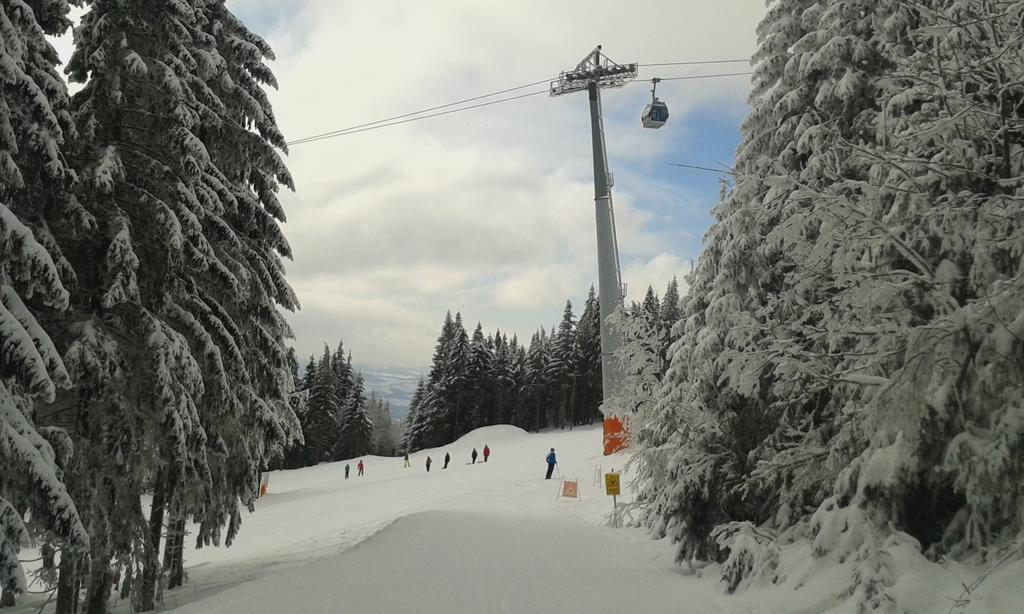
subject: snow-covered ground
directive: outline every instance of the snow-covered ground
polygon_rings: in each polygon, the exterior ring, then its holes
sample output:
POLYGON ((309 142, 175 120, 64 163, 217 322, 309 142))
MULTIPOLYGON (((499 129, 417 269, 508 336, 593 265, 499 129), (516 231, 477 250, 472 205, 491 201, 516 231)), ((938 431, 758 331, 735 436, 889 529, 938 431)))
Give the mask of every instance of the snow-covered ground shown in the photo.
MULTIPOLYGON (((642 529, 610 529, 606 523, 612 500, 593 484, 596 470, 621 469, 625 455, 601 456, 601 428, 531 434, 507 425, 479 429, 447 447, 413 454, 408 469, 400 458, 364 457, 367 475, 357 478, 353 459, 351 479, 343 480, 344 462, 271 474, 269 494, 258 501, 256 513, 246 516, 238 540, 231 548, 206 548, 186 553, 188 580, 184 587, 163 593, 163 608, 181 614, 218 613, 416 613, 421 614, 586 612, 775 614, 856 613, 855 602, 842 596, 851 570, 834 561, 813 559, 797 544, 784 560, 786 582, 726 595, 714 572, 699 577, 674 564, 671 543, 651 540, 642 529), (556 447, 561 475, 581 482, 582 500, 555 499, 559 480, 544 481, 545 454, 556 447), (493 450, 489 463, 468 464, 471 448, 481 451, 485 443, 493 450), (449 469, 442 469, 445 451, 453 455, 449 469), (423 465, 428 454, 435 461, 429 474, 423 465)), ((929 563, 914 553, 901 552, 903 573, 892 588, 905 612, 994 614, 1024 611, 1024 560, 1000 569, 985 581, 966 607, 951 610, 952 601, 985 570, 929 563)), ((121 602, 115 611, 128 612, 128 604, 121 602)))

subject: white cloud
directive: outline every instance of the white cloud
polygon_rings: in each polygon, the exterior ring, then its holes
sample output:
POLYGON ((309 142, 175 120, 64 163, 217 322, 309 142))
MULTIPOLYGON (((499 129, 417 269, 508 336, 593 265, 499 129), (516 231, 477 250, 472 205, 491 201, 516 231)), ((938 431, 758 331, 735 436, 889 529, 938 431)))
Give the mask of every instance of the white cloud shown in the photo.
POLYGON ((622 272, 623 282, 627 284, 627 303, 634 301, 641 302, 649 286, 653 288, 658 297, 662 297, 669 282, 675 276, 680 284, 680 294, 685 293, 685 283, 683 278, 690 270, 690 263, 671 253, 661 253, 648 260, 633 261, 625 265, 622 272))

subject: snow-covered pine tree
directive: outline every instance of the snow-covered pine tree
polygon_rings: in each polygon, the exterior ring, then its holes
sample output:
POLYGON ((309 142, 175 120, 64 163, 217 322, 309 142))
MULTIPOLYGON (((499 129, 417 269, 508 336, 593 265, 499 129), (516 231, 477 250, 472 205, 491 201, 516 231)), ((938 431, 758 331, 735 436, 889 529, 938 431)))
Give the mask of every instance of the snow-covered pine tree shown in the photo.
POLYGON ((659 324, 661 328, 663 337, 663 349, 661 353, 661 360, 666 368, 669 354, 669 349, 679 336, 672 333, 673 326, 679 321, 681 315, 680 308, 680 298, 677 279, 675 275, 667 287, 662 299, 659 317, 659 324))
POLYGON ((561 320, 552 343, 547 377, 552 383, 554 396, 552 400, 551 417, 554 421, 552 425, 563 429, 568 421, 568 416, 575 400, 576 386, 576 373, 575 368, 578 363, 578 346, 576 342, 576 324, 571 302, 567 299, 561 320))
POLYGON ((494 343, 494 358, 491 371, 493 404, 490 424, 507 424, 511 423, 514 410, 515 396, 515 384, 512 372, 513 356, 507 336, 496 329, 494 343))
POLYGON ((508 345, 508 367, 507 371, 508 385, 508 423, 524 428, 529 423, 524 413, 523 392, 526 370, 526 348, 519 344, 518 336, 514 334, 508 345))
POLYGON ((69 27, 65 0, 30 0, 0 3, 0 62, 4 75, 0 82, 0 466, 0 559, 0 607, 14 604, 14 595, 25 591, 25 578, 18 551, 30 543, 31 529, 45 530, 47 539, 56 539, 65 557, 72 558, 88 549, 89 538, 62 477, 72 451, 71 441, 61 428, 37 426, 34 403, 54 401, 57 387, 68 387, 70 379, 46 324, 46 316, 68 307, 68 292, 63 285, 75 277, 52 233, 51 224, 64 224, 75 230, 87 230, 91 222, 68 189, 75 176, 65 163, 65 139, 73 134, 66 86, 56 70, 59 59, 45 35, 59 35, 69 27))
POLYGON ((334 368, 337 382, 337 401, 340 412, 347 407, 352 389, 355 383, 355 375, 351 363, 351 354, 346 356, 342 341, 339 341, 338 346, 332 357, 332 367, 334 368))
POLYGON ((591 286, 576 328, 576 336, 578 348, 575 371, 579 374, 575 408, 573 418, 575 424, 589 424, 601 415, 599 409, 602 399, 602 384, 600 334, 600 305, 595 289, 591 286))
POLYGON ((691 289, 683 302, 681 320, 673 330, 681 337, 673 349, 665 377, 665 388, 651 422, 634 425, 633 438, 639 464, 639 496, 645 503, 646 521, 657 536, 669 535, 679 542, 679 559, 710 558, 716 554, 716 544, 709 538, 715 525, 744 512, 725 502, 740 475, 747 472, 746 459, 767 431, 756 401, 720 385, 733 348, 746 348, 759 329, 754 313, 762 303, 761 287, 767 266, 758 242, 757 213, 753 204, 761 201, 765 187, 762 179, 792 140, 793 122, 775 114, 796 107, 787 103, 789 90, 800 85, 790 79, 780 84, 791 58, 791 49, 809 30, 801 15, 817 3, 813 0, 781 0, 772 4, 758 29, 759 47, 756 53, 750 114, 743 124, 741 145, 736 156, 736 183, 714 210, 714 222, 705 237, 702 254, 689 280, 691 289), (736 432, 727 432, 730 424, 736 424, 736 432))
POLYGON ((317 369, 317 362, 315 356, 311 354, 303 373, 301 387, 300 385, 300 390, 311 390, 313 386, 317 369))
POLYGON ((479 321, 470 340, 469 351, 469 360, 467 372, 469 391, 467 401, 468 415, 466 416, 467 430, 471 430, 490 423, 487 409, 491 403, 490 376, 493 360, 493 355, 486 342, 481 323, 479 321))
POLYGON ((648 459, 652 475, 678 472, 685 484, 672 490, 675 503, 654 492, 653 525, 680 527, 681 557, 717 555, 718 544, 709 537, 715 524, 730 519, 763 522, 771 517, 766 510, 781 509, 780 523, 792 521, 784 512, 829 484, 828 465, 812 462, 835 416, 827 377, 801 371, 779 357, 802 343, 800 338, 780 338, 783 324, 799 317, 802 286, 811 254, 800 248, 801 237, 813 237, 817 226, 806 222, 812 203, 789 197, 798 189, 790 182, 771 178, 787 175, 806 185, 822 186, 830 181, 823 171, 840 140, 870 141, 877 110, 869 83, 886 71, 894 44, 877 35, 881 20, 900 22, 906 10, 896 3, 851 1, 825 3, 785 0, 773 4, 759 29, 751 113, 743 127, 744 140, 737 153, 736 182, 718 207, 678 327, 682 339, 674 345, 663 403, 688 403, 688 408, 664 408, 664 427, 645 431, 653 438, 641 447, 663 451, 668 437, 682 450, 673 456, 681 466, 652 469, 668 457, 660 452, 648 459), (673 413, 699 416, 700 428, 680 427, 673 413), (797 449, 812 453, 786 465, 771 462, 797 449), (696 481, 687 466, 700 466, 711 472, 696 481), (789 480, 769 469, 774 466, 790 472, 789 480), (708 480, 716 487, 704 489, 708 480))
MULTIPOLYGON (((832 388, 865 388, 871 393, 846 396, 845 420, 839 423, 829 461, 841 469, 833 489, 811 521, 820 541, 827 544, 836 518, 863 519, 859 528, 871 550, 862 547, 857 558, 867 560, 852 583, 867 606, 892 603, 884 576, 874 570, 894 529, 912 535, 931 556, 980 556, 1020 538, 1024 529, 1017 503, 1023 497, 1020 459, 1024 453, 1020 385, 1024 302, 1021 255, 1024 251, 1024 219, 1019 214, 1022 175, 1024 43, 1020 34, 1024 5, 969 1, 914 4, 902 20, 884 22, 885 39, 903 43, 891 72, 876 84, 882 112, 872 126, 877 135, 868 142, 842 141, 836 160, 845 164, 825 167, 834 183, 799 195, 815 201, 821 222, 813 253, 828 253, 825 272, 814 277, 815 284, 847 290, 839 295, 809 295, 808 308, 822 322, 843 322, 844 326, 825 326, 824 342, 848 352, 832 388)), ((793 359, 810 362, 803 354, 793 359)))
POLYGON ((604 399, 601 408, 603 415, 621 418, 632 431, 656 417, 655 407, 664 369, 661 360, 661 352, 664 347, 664 331, 660 324, 656 298, 650 286, 644 303, 627 310, 619 310, 608 318, 608 323, 620 332, 622 344, 614 357, 619 363, 623 381, 618 395, 604 399))
POLYGON ((349 395, 347 407, 343 410, 340 426, 340 440, 342 444, 342 458, 353 458, 371 452, 372 446, 373 424, 368 414, 364 380, 362 374, 357 372, 354 376, 354 383, 349 395))
POLYGON ((267 105, 249 103, 264 99, 260 84, 273 82, 262 61, 270 52, 217 1, 159 3, 93 2, 76 32, 76 51, 68 67, 72 78, 85 84, 73 100, 82 135, 83 185, 90 211, 99 222, 97 232, 80 243, 82 291, 69 327, 69 357, 83 405, 78 435, 98 452, 79 467, 85 490, 95 502, 94 528, 105 540, 94 539, 87 608, 103 609, 109 592, 110 556, 123 560, 125 582, 140 574, 135 565, 142 560, 141 580, 132 584, 140 610, 154 607, 157 558, 165 509, 180 526, 182 514, 197 515, 202 542, 218 542, 225 524, 229 543, 240 523, 239 504, 251 505, 259 469, 299 431, 288 398, 292 388, 284 340, 290 333, 277 307, 297 307, 279 259, 290 252, 277 224, 283 217, 274 192, 291 181, 274 147, 284 147, 267 105), (147 535, 121 527, 142 512, 133 503, 146 487, 155 491, 147 535), (126 469, 110 477, 97 470, 115 447, 126 469), (149 378, 159 382, 155 403, 150 389, 131 384, 149 378))
POLYGON ((445 366, 445 381, 442 388, 445 392, 445 401, 448 408, 446 419, 447 432, 445 442, 453 441, 468 431, 466 418, 470 412, 470 398, 471 384, 469 378, 470 356, 469 338, 462 321, 461 313, 457 312, 452 327, 450 344, 445 366))
POLYGON ((398 448, 398 440, 395 436, 393 421, 390 411, 390 404, 380 397, 376 391, 372 391, 367 402, 367 412, 373 427, 371 438, 371 453, 381 456, 392 456, 398 448))
POLYGON ((660 316, 661 304, 652 286, 649 285, 645 293, 645 297, 641 304, 641 308, 643 312, 643 316, 647 323, 652 326, 656 325, 660 316))
POLYGON ((541 327, 532 337, 526 356, 526 372, 524 376, 524 403, 528 408, 526 428, 537 431, 548 425, 548 415, 546 411, 549 397, 548 366, 549 361, 548 340, 545 330, 541 327))
POLYGON ((720 206, 679 325, 660 415, 642 438, 649 481, 668 480, 672 488, 646 490, 656 530, 672 532, 683 541, 682 555, 714 555, 707 530, 728 520, 767 521, 777 529, 809 527, 819 556, 832 552, 858 562, 851 585, 865 608, 887 607, 885 542, 893 527, 914 536, 935 555, 976 553, 1020 534, 1020 517, 1010 518, 1005 502, 1019 498, 1019 468, 1003 459, 1019 457, 1019 387, 1008 385, 1020 372, 1019 356, 1020 262, 1019 183, 1019 108, 1005 101, 1020 99, 1020 6, 972 2, 914 3, 852 1, 815 4, 777 2, 762 25, 762 42, 753 110, 738 157, 736 186, 720 206), (745 433, 734 430, 734 417, 759 414, 768 421, 745 433), (751 494, 763 509, 778 510, 769 518, 750 509, 751 494), (740 242, 765 237, 756 250, 740 242), (854 536, 837 541, 838 527, 854 536), (820 504, 809 520, 803 510, 820 504))
POLYGON ((433 447, 444 444, 448 441, 451 408, 449 391, 447 387, 449 380, 448 366, 453 340, 456 334, 454 321, 450 312, 447 311, 436 345, 422 400, 418 408, 416 430, 415 436, 419 449, 433 447))
POLYGON ((401 446, 403 452, 407 454, 424 448, 422 433, 422 422, 420 418, 423 401, 426 395, 426 384, 424 378, 421 377, 418 382, 410 401, 409 411, 405 419, 406 425, 405 436, 401 446))
MULTIPOLYGON (((196 19, 206 37, 198 39, 216 50, 203 58, 209 62, 197 72, 222 104, 219 117, 193 130, 202 141, 212 161, 204 181, 209 192, 230 189, 230 195, 208 196, 208 207, 221 216, 209 216, 205 223, 213 248, 238 281, 237 289, 211 282, 199 291, 209 305, 220 305, 242 335, 234 341, 242 353, 243 362, 230 369, 234 414, 225 417, 218 404, 211 408, 203 422, 212 443, 210 453, 213 494, 196 514, 201 526, 196 541, 201 544, 219 544, 221 527, 226 527, 225 543, 230 545, 240 527, 240 505, 251 511, 258 488, 257 475, 274 458, 280 456, 291 441, 301 437, 301 428, 288 400, 295 388, 286 374, 289 351, 284 341, 292 336, 281 310, 295 311, 299 303, 284 277, 283 257, 290 257, 291 250, 279 226, 286 218, 276 195, 280 187, 295 188, 278 150, 287 150, 263 87, 276 87, 276 80, 264 62, 275 57, 266 42, 246 28, 220 0, 199 2, 196 19), (222 213, 216 206, 219 199, 225 207, 222 213)), ((199 313, 208 317, 207 327, 216 332, 219 326, 203 310, 199 313)), ((230 341, 223 339, 224 349, 231 348, 230 341)))
POLYGON ((341 439, 337 404, 336 385, 336 373, 331 363, 331 353, 325 344, 324 352, 318 365, 313 387, 310 392, 306 417, 302 425, 305 452, 307 465, 313 465, 331 458, 331 452, 341 439))

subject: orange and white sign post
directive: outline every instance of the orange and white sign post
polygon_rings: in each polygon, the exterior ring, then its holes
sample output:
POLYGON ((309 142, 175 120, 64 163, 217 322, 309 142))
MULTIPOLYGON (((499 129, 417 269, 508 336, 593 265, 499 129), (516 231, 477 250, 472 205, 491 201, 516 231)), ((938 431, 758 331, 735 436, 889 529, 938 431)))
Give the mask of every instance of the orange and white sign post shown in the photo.
POLYGON ((621 527, 621 521, 618 514, 617 505, 617 497, 620 493, 620 475, 613 471, 604 475, 605 481, 606 494, 613 497, 613 506, 612 527, 621 527))

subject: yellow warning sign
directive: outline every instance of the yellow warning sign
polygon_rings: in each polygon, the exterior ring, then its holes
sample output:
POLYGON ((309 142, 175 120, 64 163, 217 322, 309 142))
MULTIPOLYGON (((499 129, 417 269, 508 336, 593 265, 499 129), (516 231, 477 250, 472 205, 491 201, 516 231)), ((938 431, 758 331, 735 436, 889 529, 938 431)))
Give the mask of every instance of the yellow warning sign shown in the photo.
POLYGON ((620 494, 620 476, 616 473, 608 473, 604 475, 605 480, 606 494, 616 496, 620 494))

